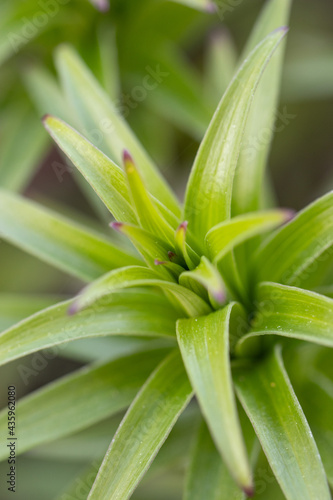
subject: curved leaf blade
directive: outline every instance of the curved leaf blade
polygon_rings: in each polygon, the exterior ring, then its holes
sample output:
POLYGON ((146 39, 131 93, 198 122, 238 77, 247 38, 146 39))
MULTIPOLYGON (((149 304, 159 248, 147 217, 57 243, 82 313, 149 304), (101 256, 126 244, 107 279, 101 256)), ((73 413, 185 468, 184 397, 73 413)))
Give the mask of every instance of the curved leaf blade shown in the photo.
POLYGON ((137 219, 135 214, 132 208, 125 177, 121 168, 113 162, 98 149, 71 127, 61 120, 57 118, 47 115, 44 119, 44 126, 51 136, 61 149, 78 169, 93 188, 109 210, 117 220, 121 220, 125 222, 136 223, 137 219))
POLYGON ((252 213, 234 217, 215 226, 208 232, 205 238, 206 247, 210 256, 215 262, 219 262, 224 256, 236 246, 253 237, 260 234, 275 228, 290 219, 293 214, 291 210, 270 210, 252 213))
MULTIPOLYGON (((20 416, 20 445, 17 453, 22 453, 43 443, 47 443, 82 430, 126 408, 131 402, 152 371, 169 351, 163 350, 150 351, 136 354, 96 366, 85 367, 48 385, 18 401, 17 406, 17 411, 20 416)), ((0 434, 5 436, 8 426, 8 410, 7 408, 0 413, 0 434)), ((7 450, 0 451, 0 461, 7 456, 7 450)))
POLYGON ((286 29, 280 29, 268 36, 250 55, 236 75, 222 98, 198 151, 188 183, 185 200, 185 219, 189 221, 189 227, 194 234, 203 239, 208 231, 217 224, 229 218, 231 213, 231 202, 233 179, 236 167, 241 141, 254 92, 266 65, 270 57, 285 34, 286 29))
POLYGON ((246 345, 252 337, 263 335, 278 335, 286 337, 293 338, 333 347, 333 299, 327 297, 310 291, 273 283, 264 282, 258 286, 256 296, 256 303, 260 305, 260 310, 255 317, 252 323, 250 331, 246 335, 241 338, 236 347, 236 351, 240 354, 246 351, 246 345))
POLYGON ((310 429, 289 380, 282 361, 280 349, 276 348, 274 352, 251 368, 237 369, 234 379, 239 398, 253 425, 271 467, 285 495, 287 500, 311 500, 318 498, 325 500, 331 499, 324 471, 318 451, 310 429))
MULTIPOLYGON (((233 213, 238 214, 258 210, 262 205, 262 193, 265 168, 274 131, 274 124, 276 117, 284 52, 284 43, 277 50, 260 82, 256 91, 247 122, 235 178, 233 192, 233 213)), ((246 46, 241 61, 245 57, 272 31, 288 24, 289 14, 292 0, 268 0, 265 4, 246 46)))
POLYGON ((65 218, 50 210, 15 194, 0 189, 0 238, 4 239, 48 263, 85 281, 90 281, 100 276, 107 271, 133 263, 140 263, 139 259, 117 248, 109 242, 107 238, 65 218))
POLYGON ((156 292, 142 289, 121 291, 113 294, 78 313, 73 317, 68 317, 68 310, 73 301, 63 302, 39 312, 5 331, 0 336, 0 365, 43 349, 58 346, 57 350, 64 348, 66 343, 77 339, 111 335, 159 336, 172 338, 175 334, 175 323, 179 316, 164 297, 156 292))
POLYGON ((258 251, 254 260, 254 275, 258 281, 273 281, 282 283, 287 285, 302 286, 302 282, 308 278, 308 272, 305 272, 310 265, 333 244, 333 192, 330 192, 311 204, 303 210, 290 222, 269 238, 258 251))
MULTIPOLYGON (((65 93, 76 112, 78 125, 82 125, 84 129, 93 132, 98 131, 99 141, 102 136, 102 143, 98 144, 104 152, 119 164, 121 163, 123 150, 128 149, 132 154, 136 163, 139 167, 150 192, 178 216, 180 212, 179 205, 175 197, 148 155, 132 132, 127 124, 115 108, 105 92, 75 51, 71 47, 62 45, 56 53, 56 65, 59 71, 65 93)), ((119 220, 124 220, 123 217, 115 217, 119 220)))
POLYGON ((74 313, 91 304, 102 297, 107 296, 115 292, 120 289, 131 287, 146 286, 156 286, 167 292, 171 293, 188 316, 196 316, 211 312, 210 306, 202 299, 190 290, 174 282, 162 280, 158 274, 150 269, 138 266, 126 267, 106 274, 86 288, 78 295, 71 308, 71 312, 74 313))
POLYGON ((179 351, 177 349, 165 359, 155 370, 144 385, 127 412, 108 450, 88 498, 90 500, 98 500, 102 498, 113 500, 125 500, 129 498, 167 437, 178 418, 189 402, 192 396, 192 389, 186 374, 179 351))
POLYGON ((229 331, 232 313, 244 314, 239 305, 232 303, 223 309, 204 317, 187 319, 182 319, 177 322, 177 337, 184 363, 204 416, 217 447, 227 467, 237 483, 243 490, 248 492, 252 491, 252 478, 237 412, 236 404, 232 382, 229 351, 229 331))

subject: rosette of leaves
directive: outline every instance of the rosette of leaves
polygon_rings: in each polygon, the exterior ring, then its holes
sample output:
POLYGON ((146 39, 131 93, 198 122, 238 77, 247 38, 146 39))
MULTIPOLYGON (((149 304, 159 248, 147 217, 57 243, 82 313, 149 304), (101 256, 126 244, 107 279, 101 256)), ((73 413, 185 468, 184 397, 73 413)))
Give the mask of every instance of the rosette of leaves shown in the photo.
MULTIPOLYGON (((259 443, 286 499, 331 499, 327 478, 332 483, 332 456, 323 445, 326 473, 316 443, 283 364, 282 354, 305 342, 331 348, 333 344, 333 299, 312 289, 322 283, 322 273, 330 259, 333 218, 333 193, 326 194, 292 218, 291 211, 279 209, 234 212, 247 197, 248 205, 261 205, 262 150, 245 170, 247 156, 239 156, 246 127, 256 127, 259 120, 248 120, 255 111, 262 121, 275 107, 281 58, 280 43, 287 29, 279 28, 255 44, 225 92, 198 150, 186 189, 184 205, 180 205, 147 154, 91 77, 69 58, 63 76, 73 103, 92 127, 103 114, 109 118, 102 125, 110 152, 109 157, 63 121, 48 114, 43 122, 54 140, 87 180, 114 217, 111 227, 128 238, 136 250, 115 246, 109 239, 5 190, 0 191, 0 236, 88 283, 77 298, 48 307, 4 331, 0 336, 1 364, 79 339, 103 336, 156 338, 155 344, 147 342, 138 352, 94 364, 55 382, 22 399, 16 407, 20 420, 20 453, 90 427, 128 407, 91 486, 88 499, 126 499, 132 495, 182 413, 195 395, 203 418, 192 453, 184 492, 184 499, 239 499, 254 495, 256 447, 259 443), (244 409, 258 440, 240 419, 236 397, 244 409), (262 93, 270 96, 263 106, 262 93)), ((329 378, 323 383, 317 382, 332 406, 329 378)), ((7 415, 5 410, 0 415, 0 431, 6 433, 7 415)), ((307 384, 314 384, 313 369, 304 375, 307 384)), ((327 431, 327 420, 317 420, 316 426, 327 431)))

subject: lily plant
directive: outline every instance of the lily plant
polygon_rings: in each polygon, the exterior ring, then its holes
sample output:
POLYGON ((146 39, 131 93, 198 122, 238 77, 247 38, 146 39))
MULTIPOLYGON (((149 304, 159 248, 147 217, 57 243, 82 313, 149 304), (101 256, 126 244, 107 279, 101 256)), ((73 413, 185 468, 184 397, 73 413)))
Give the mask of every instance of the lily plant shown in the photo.
MULTIPOLYGON (((92 484, 88 500, 125 499, 132 495, 182 413, 195 396, 203 418, 189 464, 184 499, 241 499, 255 494, 255 447, 259 443, 284 494, 288 500, 329 500, 331 496, 322 460, 308 423, 284 367, 283 353, 306 342, 333 347, 333 299, 313 289, 324 263, 330 262, 329 250, 333 242, 333 192, 326 194, 296 215, 291 210, 262 208, 263 165, 269 149, 257 151, 255 162, 242 151, 242 140, 249 128, 272 123, 277 94, 285 27, 265 33, 278 18, 285 22, 290 2, 272 1, 256 27, 251 48, 221 100, 199 147, 188 182, 182 207, 147 154, 73 49, 63 48, 58 61, 67 94, 86 127, 102 126, 110 154, 101 151, 73 128, 54 116, 44 116, 44 125, 57 144, 87 180, 114 217, 111 228, 129 239, 130 245, 115 246, 109 238, 3 189, 0 195, 0 236, 88 283, 76 298, 53 305, 14 325, 0 335, 0 363, 7 363, 35 352, 47 350, 75 340, 101 336, 155 337, 157 341, 133 354, 94 364, 67 376, 23 398, 16 407, 21 431, 19 453, 77 432, 128 408, 92 484), (239 402, 249 419, 246 425, 239 416, 239 402), (243 431, 250 422, 255 433, 243 431)), ((0 413, 0 432, 6 432, 7 413, 0 413)))

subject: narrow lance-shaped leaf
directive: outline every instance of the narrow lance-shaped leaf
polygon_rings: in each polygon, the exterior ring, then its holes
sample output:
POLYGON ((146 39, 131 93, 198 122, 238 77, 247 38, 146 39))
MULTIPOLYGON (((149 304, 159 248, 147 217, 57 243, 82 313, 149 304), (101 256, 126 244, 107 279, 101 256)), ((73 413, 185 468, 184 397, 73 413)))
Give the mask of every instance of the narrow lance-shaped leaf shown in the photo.
POLYGON ((207 98, 212 99, 212 95, 216 104, 224 93, 232 79, 237 68, 237 51, 231 35, 228 31, 222 28, 220 31, 216 31, 211 35, 208 46, 205 64, 205 87, 207 98))
POLYGON ((232 383, 229 348, 229 331, 238 328, 239 317, 243 319, 244 312, 238 304, 232 303, 223 309, 204 317, 187 319, 182 319, 177 322, 177 336, 179 345, 188 374, 197 397, 202 411, 216 445, 222 457, 230 472, 240 487, 246 492, 252 494, 253 488, 250 467, 248 462, 245 445, 243 441, 232 383))
POLYGON ((133 290, 119 291, 78 313, 73 317, 68 317, 68 310, 73 302, 68 300, 39 312, 3 332, 0 336, 0 365, 46 348, 57 346, 56 352, 66 348, 66 343, 79 339, 110 335, 123 335, 169 337, 175 336, 175 323, 179 316, 169 304, 164 296, 153 291, 143 290, 133 290))
POLYGON ((254 260, 254 276, 257 281, 274 281, 289 285, 302 286, 302 282, 307 279, 311 271, 307 269, 333 244, 333 191, 315 201, 298 214, 295 218, 266 241, 258 251, 254 260))
POLYGON ((141 389, 125 416, 108 450, 88 498, 90 500, 99 500, 103 498, 111 500, 124 500, 128 499, 146 471, 170 432, 172 428, 192 397, 192 389, 186 374, 179 351, 177 350, 171 354, 158 366, 141 389))
POLYGON ((283 366, 280 350, 278 346, 273 353, 249 368, 237 369, 234 379, 240 400, 253 425, 271 467, 285 495, 287 500, 311 500, 315 499, 327 500, 331 499, 324 471, 318 451, 310 429, 283 366))
POLYGON ((18 110, 10 106, 9 113, 2 112, 1 121, 1 140, 0 163, 0 185, 5 188, 16 191, 20 191, 26 187, 47 153, 48 140, 47 135, 43 133, 39 121, 31 110, 27 110, 24 104, 20 103, 18 110), (25 126, 29 122, 29 127, 25 126))
POLYGON ((219 500, 223 499, 234 500, 244 500, 245 496, 243 492, 237 486, 231 476, 215 446, 206 424, 202 422, 199 429, 191 461, 186 483, 184 495, 184 500, 219 500))
POLYGON ((168 224, 158 209, 154 204, 137 168, 129 152, 125 150, 123 156, 123 161, 131 195, 132 204, 135 208, 136 214, 141 226, 145 229, 167 241, 172 245, 174 244, 173 231, 172 227, 168 224))
POLYGON ((70 312, 73 313, 93 303, 100 298, 116 292, 120 289, 131 287, 152 286, 158 287, 167 292, 171 293, 179 303, 186 315, 193 316, 197 316, 211 312, 210 306, 202 299, 190 290, 171 281, 163 281, 157 273, 150 269, 138 266, 130 266, 106 274, 84 289, 77 297, 70 308, 70 312))
POLYGON ((209 255, 215 262, 219 262, 224 256, 236 246, 253 237, 260 234, 275 228, 290 219, 293 215, 292 210, 284 210, 272 210, 247 214, 234 217, 215 226, 207 233, 205 240, 206 245, 209 255))
MULTIPOLYGON (((50 384, 18 401, 17 411, 20 416, 20 445, 17 453, 22 453, 34 447, 63 437, 86 428, 126 408, 131 402, 152 371, 168 352, 167 350, 155 350, 136 354, 96 366, 81 369, 50 384)), ((8 410, 4 409, 0 414, 0 435, 5 435, 8 428, 8 410)), ((19 374, 29 380, 28 368, 23 365, 18 365, 19 374)), ((2 448, 0 459, 7 457, 7 450, 2 448)))
POLYGON ((237 348, 239 354, 246 352, 248 342, 250 338, 261 335, 278 335, 313 342, 322 345, 333 347, 333 299, 327 297, 316 293, 305 290, 269 282, 263 282, 257 288, 255 302, 259 305, 259 309, 253 321, 250 329, 248 333, 240 339, 237 348))
POLYGON ((47 130, 58 145, 78 169, 90 184, 107 207, 116 219, 131 223, 136 223, 137 219, 131 205, 130 198, 126 181, 124 174, 121 168, 114 163, 86 139, 64 122, 54 117, 47 115, 44 119, 44 124, 47 130))
MULTIPOLYGON (((150 192, 173 211, 176 215, 180 214, 179 205, 170 189, 139 142, 133 134, 125 121, 118 112, 102 88, 74 50, 67 46, 61 46, 56 53, 56 64, 61 77, 64 89, 69 101, 76 111, 78 117, 77 125, 83 128, 82 132, 92 133, 97 130, 102 138, 102 143, 98 145, 102 150, 119 164, 122 159, 122 154, 124 149, 131 151, 135 161, 139 167, 150 192)), ((115 217, 120 220, 125 220, 120 217, 115 217)))
MULTIPOLYGON (((261 209, 264 172, 274 131, 274 123, 276 119, 277 108, 284 53, 284 43, 277 50, 273 57, 258 86, 249 115, 237 168, 233 193, 233 212, 237 214, 261 209)), ((270 0, 265 3, 262 13, 255 26, 240 60, 242 62, 250 52, 258 44, 273 30, 288 24, 289 13, 292 0, 270 0)))
MULTIPOLYGON (((143 257, 149 266, 155 269, 156 273, 167 279, 170 279, 170 273, 163 265, 156 268, 156 261, 161 263, 166 262, 172 266, 171 260, 169 263, 169 253, 173 254, 169 245, 165 241, 145 230, 139 227, 119 222, 112 222, 110 225, 112 228, 128 237, 133 244, 143 257)), ((173 276, 172 272, 171 276, 173 276)))
POLYGON ((281 29, 274 32, 255 48, 236 75, 223 97, 215 113, 197 154, 187 188, 185 202, 185 219, 189 221, 191 229, 198 238, 204 238, 208 230, 217 224, 230 217, 233 179, 246 121, 254 93, 266 64, 280 41, 285 34, 286 29, 281 29))
POLYGON ((220 274, 216 267, 205 257, 203 256, 199 265, 192 271, 183 272, 180 276, 179 283, 192 289, 191 283, 193 280, 203 286, 209 294, 212 304, 217 308, 226 301, 226 291, 224 283, 220 274))
POLYGON ((140 263, 139 259, 115 247, 105 237, 67 219, 46 208, 12 193, 0 189, 0 238, 4 239, 58 268, 86 281, 90 281, 100 276, 107 271, 132 263, 140 263))

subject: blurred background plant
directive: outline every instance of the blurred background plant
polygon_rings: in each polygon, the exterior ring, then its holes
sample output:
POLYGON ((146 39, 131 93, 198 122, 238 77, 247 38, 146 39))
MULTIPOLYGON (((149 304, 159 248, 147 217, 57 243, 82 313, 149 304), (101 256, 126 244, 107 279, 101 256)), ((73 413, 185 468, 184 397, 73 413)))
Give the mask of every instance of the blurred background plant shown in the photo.
MULTIPOLYGON (((109 218, 93 193, 54 147, 39 120, 46 113, 52 113, 73 125, 104 151, 110 153, 102 125, 98 129, 69 104, 70 87, 66 78, 69 61, 80 64, 76 51, 88 66, 180 196, 198 145, 220 98, 239 64, 245 42, 263 4, 263 0, 227 0, 214 4, 207 0, 168 1, 158 0, 113 0, 108 1, 45 0, 3 0, 0 7, 0 186, 20 192, 109 235, 106 222, 109 218)), ((329 0, 293 0, 280 103, 278 107, 274 140, 269 161, 271 179, 267 180, 280 205, 298 209, 333 186, 333 149, 331 135, 333 124, 333 3, 329 0)), ((23 317, 79 290, 83 283, 1 241, 0 326, 2 330, 23 317)), ((102 455, 109 441, 108 426, 117 424, 120 418, 111 423, 106 421, 96 430, 62 440, 52 447, 45 446, 20 459, 20 484, 23 493, 17 492, 17 498, 54 499, 60 492, 60 486, 75 477, 102 455)), ((16 385, 22 395, 75 368, 105 355, 103 341, 73 343, 61 351, 61 357, 45 362, 33 360, 35 374, 25 384, 14 363, 2 370, 1 404, 5 404, 7 382, 16 385)), ((171 439, 160 460, 162 470, 172 463, 174 494, 169 488, 165 499, 179 498, 180 475, 178 465, 182 467, 192 435, 185 415, 173 432, 183 439, 171 439)), ((168 475, 160 476, 152 471, 134 498, 156 498, 156 486, 161 500, 161 481, 168 481, 168 475)), ((266 485, 262 498, 268 498, 267 489, 278 491, 275 498, 282 498, 263 457, 257 475, 266 485)), ((260 148, 265 141, 265 136, 248 145, 250 150, 260 148)), ((118 352, 129 352, 119 339, 118 352)), ((131 350, 138 348, 134 341, 131 350)))

